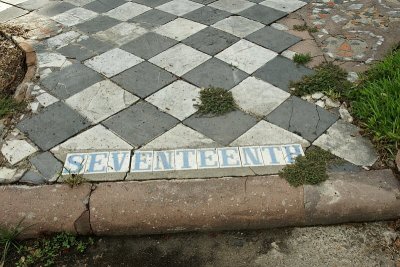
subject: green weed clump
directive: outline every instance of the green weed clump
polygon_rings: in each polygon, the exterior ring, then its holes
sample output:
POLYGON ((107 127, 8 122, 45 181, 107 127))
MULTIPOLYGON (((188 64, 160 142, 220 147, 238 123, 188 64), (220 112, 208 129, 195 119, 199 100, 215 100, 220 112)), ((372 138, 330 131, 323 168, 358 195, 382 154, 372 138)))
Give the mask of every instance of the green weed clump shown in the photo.
POLYGON ((25 103, 19 103, 14 100, 11 96, 5 96, 0 94, 0 119, 4 118, 5 117, 21 111, 25 108, 25 103))
POLYGON ((314 33, 318 31, 318 28, 316 27, 311 27, 307 26, 307 24, 305 23, 301 25, 294 25, 293 28, 294 30, 301 31, 307 31, 311 33, 314 33))
POLYGON ((291 82, 291 87, 294 88, 293 94, 297 96, 302 96, 318 92, 322 92, 329 96, 330 95, 334 95, 338 98, 347 93, 351 89, 352 85, 347 79, 347 72, 338 66, 330 62, 328 63, 323 63, 315 68, 315 73, 311 75, 305 76, 302 80, 295 82, 291 82))
POLYGON ((400 49, 392 52, 382 61, 373 66, 370 70, 361 75, 361 82, 349 95, 351 103, 351 112, 357 119, 361 125, 371 136, 383 156, 383 160, 390 160, 394 159, 396 152, 400 144, 400 49))
POLYGON ((327 170, 328 164, 332 163, 338 160, 337 157, 328 152, 318 148, 307 150, 304 156, 298 156, 295 161, 295 163, 291 165, 288 165, 278 174, 283 178, 287 180, 289 184, 295 187, 306 184, 314 185, 324 181, 328 179, 327 170))
POLYGON ((236 109, 236 104, 232 94, 233 93, 222 88, 217 88, 211 87, 207 88, 201 90, 200 94, 200 98, 201 102, 198 106, 198 110, 200 114, 223 115, 236 109))
POLYGON ((60 233, 50 238, 45 238, 36 240, 32 243, 28 245, 24 245, 20 246, 18 250, 18 254, 21 255, 20 258, 16 264, 17 267, 38 266, 54 266, 56 261, 57 257, 63 254, 63 253, 75 251, 79 253, 85 252, 88 247, 94 243, 93 239, 80 239, 72 234, 66 233, 60 233))
POLYGON ((296 53, 293 58, 293 61, 298 64, 305 64, 311 61, 312 57, 311 59, 311 55, 310 53, 304 54, 301 53, 299 54, 296 53))

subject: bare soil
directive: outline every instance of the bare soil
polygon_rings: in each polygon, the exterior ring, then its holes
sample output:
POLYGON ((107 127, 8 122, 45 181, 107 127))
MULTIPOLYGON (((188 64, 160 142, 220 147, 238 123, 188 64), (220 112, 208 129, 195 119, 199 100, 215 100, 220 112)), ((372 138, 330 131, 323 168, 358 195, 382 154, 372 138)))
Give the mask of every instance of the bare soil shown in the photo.
POLYGON ((23 31, 15 27, 11 27, 1 26, 0 30, 0 93, 2 95, 12 95, 17 87, 23 79, 26 71, 25 59, 25 55, 23 51, 12 41, 10 35, 22 35, 23 31))

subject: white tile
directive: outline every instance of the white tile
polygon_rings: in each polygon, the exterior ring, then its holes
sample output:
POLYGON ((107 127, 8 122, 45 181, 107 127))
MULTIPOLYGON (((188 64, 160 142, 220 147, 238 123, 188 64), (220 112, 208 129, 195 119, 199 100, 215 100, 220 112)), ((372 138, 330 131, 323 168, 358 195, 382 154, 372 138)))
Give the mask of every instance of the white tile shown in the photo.
POLYGON ((43 93, 36 97, 37 101, 44 107, 46 107, 58 101, 59 101, 59 99, 47 93, 43 93))
POLYGON ((229 145, 236 146, 246 146, 269 145, 277 145, 298 143, 307 148, 310 144, 308 141, 297 135, 279 127, 266 121, 262 120, 254 126, 241 136, 229 145))
POLYGON ((1 149, 1 151, 5 158, 7 159, 9 163, 13 165, 23 160, 37 151, 38 151, 38 149, 26 141, 24 140, 9 140, 4 143, 4 144, 1 149))
POLYGON ((211 58, 212 57, 208 55, 183 44, 177 44, 177 45, 150 59, 150 62, 175 74, 181 76, 211 58))
POLYGON ((144 34, 148 32, 146 29, 137 24, 133 23, 122 22, 122 23, 116 25, 104 31, 101 31, 95 34, 94 36, 104 41, 108 42, 112 42, 119 45, 122 45, 139 37, 144 34))
POLYGON ((11 7, 11 5, 4 3, 0 2, 0 12, 5 10, 11 7))
POLYGON ((83 6, 88 4, 96 0, 64 0, 64 2, 67 2, 72 4, 76 6, 83 6))
POLYGON ((81 133, 76 136, 69 139, 63 143, 55 147, 51 150, 59 159, 64 160, 65 153, 80 151, 96 151, 119 150, 130 150, 134 147, 124 141, 123 140, 100 124, 99 124, 81 133))
POLYGON ((76 7, 78 8, 71 9, 65 12, 52 17, 52 19, 66 26, 73 26, 84 22, 88 20, 92 19, 97 16, 97 13, 90 10, 84 9, 86 8, 76 7))
POLYGON ((287 164, 284 157, 283 151, 281 146, 260 146, 261 153, 263 158, 263 161, 265 166, 274 165, 285 165, 287 164))
POLYGON ((145 12, 149 10, 151 10, 152 9, 148 7, 140 4, 129 2, 126 3, 105 13, 108 16, 116 19, 122 21, 126 21, 145 12))
POLYGON ((179 41, 183 40, 190 36, 207 27, 208 26, 182 18, 178 18, 170 22, 155 29, 155 32, 161 35, 163 35, 176 40, 179 41))
POLYGON ((61 68, 67 61, 66 57, 58 53, 49 52, 46 52, 42 53, 38 53, 37 56, 38 64, 39 68, 61 68))
POLYGON ((3 0, 1 1, 9 4, 16 5, 17 5, 25 2, 29 0, 3 0))
POLYGON ((369 139, 360 135, 360 129, 356 126, 346 122, 343 120, 338 120, 327 130, 325 134, 321 135, 313 144, 325 150, 329 151, 333 154, 346 160, 356 165, 363 166, 370 166, 374 164, 378 158, 377 152, 369 139))
POLYGON ((111 77, 116 75, 142 62, 144 60, 136 56, 118 48, 115 48, 91 59, 87 60, 84 64, 89 67, 101 73, 107 77, 111 77))
POLYGON ((277 54, 270 50, 264 48, 246 40, 243 39, 216 55, 216 57, 250 74, 254 72, 261 67, 266 63, 274 58, 277 54))
POLYGON ((182 124, 178 124, 178 125, 171 129, 165 133, 144 146, 143 149, 150 150, 175 149, 182 148, 197 148, 212 147, 219 146, 213 140, 194 130, 182 124))
POLYGON ((268 83, 258 79, 254 77, 249 77, 243 81, 232 89, 231 90, 232 94, 240 108, 246 112, 254 114, 258 116, 265 116, 271 112, 276 108, 290 96, 290 94, 268 83))
POLYGON ((179 149, 175 150, 175 169, 178 170, 193 170, 197 169, 197 154, 195 149, 179 149))
POLYGON ((85 168, 87 160, 87 154, 85 153, 71 153, 66 155, 65 162, 62 172, 62 175, 79 174, 81 174, 85 172, 85 168))
POLYGON ((281 148, 286 164, 292 164, 295 162, 295 158, 299 156, 304 156, 304 152, 301 145, 299 144, 290 144, 286 145, 282 145, 281 148))
POLYGON ((81 36, 81 34, 77 32, 73 31, 68 31, 70 32, 67 32, 57 35, 46 40, 45 43, 50 49, 57 49, 67 45, 75 41, 76 41, 77 38, 81 36))
POLYGON ((69 106, 85 117, 94 124, 99 122, 127 107, 139 100, 139 98, 124 90, 109 80, 105 80, 95 84, 72 96, 65 101, 69 106))
POLYGON ((130 151, 110 151, 107 166, 107 173, 128 172, 129 172, 130 159, 131 159, 130 155, 131 155, 130 151))
POLYGON ((240 155, 238 147, 226 147, 222 148, 218 148, 218 152, 220 168, 231 168, 240 167, 242 166, 241 161, 240 155))
POLYGON ((213 3, 209 4, 209 6, 222 10, 232 13, 238 13, 249 8, 250 7, 255 5, 256 4, 245 0, 220 0, 213 3))
POLYGON ((239 147, 239 150, 241 158, 242 166, 245 167, 263 166, 264 164, 262 156, 260 147, 258 146, 247 146, 245 147, 239 147))
POLYGON ((186 0, 173 0, 157 7, 155 8, 178 16, 180 16, 184 15, 199 8, 203 7, 203 5, 198 3, 186 0))
POLYGON ((153 160, 154 152, 152 151, 144 151, 140 150, 142 151, 135 151, 132 157, 131 162, 131 172, 135 173, 136 172, 151 172, 153 169, 153 160))
POLYGON ((85 156, 87 156, 87 160, 85 166, 85 174, 91 174, 106 173, 108 164, 109 152, 97 152, 95 153, 89 153, 85 156))
POLYGON ((204 149, 198 149, 197 152, 197 161, 198 169, 202 169, 219 168, 219 158, 218 153, 216 148, 208 148, 204 149))
POLYGON ((286 1, 278 0, 267 0, 262 2, 259 4, 269 7, 285 12, 290 13, 302 7, 308 3, 296 0, 284 0, 286 1))
POLYGON ((239 16, 232 16, 218 22, 211 26, 213 27, 232 34, 234 35, 242 38, 264 27, 264 25, 258 22, 239 16))
POLYGON ((199 104, 199 100, 200 88, 199 88, 181 80, 178 80, 162 89, 154 94, 148 97, 146 100, 165 112, 177 118, 182 121, 197 111, 194 105, 199 104))
POLYGON ((173 150, 166 150, 162 151, 154 151, 153 162, 153 171, 157 172, 158 171, 171 171, 175 169, 175 151, 173 150))

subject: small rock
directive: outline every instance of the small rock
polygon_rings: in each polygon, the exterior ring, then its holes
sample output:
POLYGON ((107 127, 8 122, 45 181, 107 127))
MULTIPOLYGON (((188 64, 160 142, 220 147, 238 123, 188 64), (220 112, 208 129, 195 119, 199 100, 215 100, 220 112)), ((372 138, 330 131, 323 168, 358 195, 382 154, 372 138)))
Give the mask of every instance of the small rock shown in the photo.
POLYGON ((21 170, 16 169, 12 169, 4 167, 3 167, 1 168, 0 169, 0 184, 5 184, 12 183, 18 181, 25 172, 26 170, 21 169, 21 170))
POLYGON ((356 82, 359 78, 358 74, 355 72, 349 72, 347 78, 348 81, 352 82, 356 82))
POLYGON ((315 104, 323 108, 325 107, 325 102, 321 100, 318 100, 315 104))
POLYGON ((33 113, 37 113, 39 108, 39 102, 33 102, 29 104, 29 107, 33 113))
POLYGON ((316 92, 318 93, 315 93, 311 95, 313 99, 317 100, 322 98, 324 95, 324 94, 320 92, 316 92))
POLYGON ((311 95, 306 95, 301 97, 302 99, 310 102, 312 99, 311 95))
POLYGON ((325 102, 328 108, 329 107, 335 108, 340 107, 341 103, 338 101, 333 101, 332 99, 328 98, 325 101, 325 102))
POLYGON ((339 113, 341 118, 346 121, 350 123, 353 122, 353 118, 350 114, 348 110, 342 105, 339 109, 339 113))

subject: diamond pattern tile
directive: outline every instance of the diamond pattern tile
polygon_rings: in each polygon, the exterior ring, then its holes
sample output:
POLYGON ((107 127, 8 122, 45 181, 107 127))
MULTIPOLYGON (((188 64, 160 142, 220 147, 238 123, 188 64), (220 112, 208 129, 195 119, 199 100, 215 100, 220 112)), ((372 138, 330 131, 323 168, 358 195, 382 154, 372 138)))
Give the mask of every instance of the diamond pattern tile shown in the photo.
POLYGON ((190 36, 203 29, 207 27, 208 26, 195 22, 182 18, 178 18, 156 29, 155 32, 161 35, 163 35, 176 40, 181 41, 190 36))
POLYGON ((199 98, 200 88, 192 85, 184 81, 176 81, 150 96, 146 100, 163 111, 177 118, 182 121, 197 111, 195 107, 196 104, 199 104, 199 98))
POLYGON ((269 61, 273 59, 277 54, 270 50, 264 48, 248 41, 243 39, 233 45, 220 53, 216 55, 216 57, 250 74, 252 73, 269 61))
POLYGON ((283 1, 279 0, 267 0, 262 2, 259 4, 263 5, 282 11, 290 13, 291 12, 293 12, 307 4, 306 2, 295 0, 287 0, 283 1))
POLYGON ((214 24, 213 27, 229 33, 242 38, 264 27, 265 26, 261 23, 254 21, 248 19, 240 16, 232 16, 214 24))
POLYGON ((93 58, 85 61, 85 65, 104 75, 109 78, 118 74, 125 70, 134 66, 142 62, 144 60, 140 58, 125 51, 117 48, 111 50, 93 58))
POLYGON ((175 74, 179 76, 183 75, 192 69, 196 67, 210 58, 210 56, 183 44, 177 44, 177 45, 169 49, 154 57, 149 60, 150 62, 175 74))
POLYGON ((164 133, 176 125, 179 121, 173 117, 160 111, 152 105, 146 102, 140 102, 126 109, 106 120, 103 124, 120 137, 133 146, 140 146, 149 142, 158 136, 164 133), (129 121, 129 123, 125 122, 129 121))
POLYGON ((45 151, 53 147, 71 137, 89 126, 89 122, 83 117, 63 103, 62 102, 58 102, 47 107, 39 114, 21 121, 17 126, 17 128, 29 136, 30 139, 43 150, 45 151))
POLYGON ((196 49, 200 51, 213 56, 240 40, 241 39, 237 37, 228 33, 211 27, 208 27, 191 36, 181 42, 196 49))
POLYGON ((211 25, 231 15, 231 13, 218 9, 213 8, 208 6, 204 6, 189 13, 183 16, 186 18, 193 21, 201 23, 207 25, 211 25))
POLYGON ((282 52, 293 45, 301 41, 301 38, 287 33, 283 31, 275 29, 271 27, 265 27, 253 33, 246 37, 246 39, 252 42, 269 49, 278 53, 282 52))
POLYGON ((147 11, 151 10, 152 9, 148 7, 140 4, 129 2, 126 3, 111 10, 104 14, 112 18, 122 21, 126 21, 135 17, 147 11))
POLYGON ((252 20, 257 21, 266 25, 268 25, 282 18, 288 14, 285 12, 261 5, 255 5, 239 13, 242 16, 252 20))
POLYGON ((152 32, 150 32, 122 46, 121 49, 129 52, 139 57, 147 60, 153 57, 178 43, 177 41, 164 36, 162 36, 152 32))
POLYGON ((199 8, 204 7, 201 4, 187 0, 173 0, 171 1, 155 8, 172 14, 173 14, 177 16, 182 16, 199 8))
POLYGON ((114 43, 118 45, 122 45, 137 38, 142 35, 148 32, 148 30, 138 25, 139 24, 123 22, 103 31, 98 32, 93 36, 95 37, 106 42, 109 42, 114 43))
POLYGON ((228 0, 219 0, 210 4, 209 5, 209 6, 226 11, 232 13, 238 13, 247 9, 255 5, 255 4, 249 1, 243 0, 234 0, 236 1, 228 0))
POLYGON ((142 27, 148 29, 153 29, 160 26, 172 21, 178 17, 174 15, 160 10, 153 9, 148 11, 129 20, 129 22, 137 23, 138 24, 142 27))
POLYGON ((144 98, 150 95, 176 80, 178 78, 170 73, 150 63, 146 62, 142 62, 134 67, 127 70, 112 78, 112 80, 126 90, 142 98, 144 98))
POLYGON ((266 118, 267 121, 298 135, 311 142, 312 142, 322 134, 334 123, 338 120, 338 116, 314 104, 308 102, 297 97, 291 96, 276 109, 269 114, 266 118))
POLYGON ((277 56, 277 57, 270 61, 255 72, 254 76, 259 78, 276 86, 286 91, 289 91, 289 85, 291 81, 295 81, 300 80, 303 76, 315 73, 310 69, 301 65, 300 66, 296 64, 292 61, 288 59, 281 56, 277 56))
POLYGON ((216 87, 223 88, 229 90, 240 82, 248 76, 246 73, 232 66, 231 66, 220 60, 215 58, 212 58, 194 69, 183 76, 184 79, 200 87, 206 88, 207 87, 216 87))
POLYGON ((257 120, 253 117, 241 111, 237 110, 221 116, 209 117, 200 116, 195 114, 190 117, 183 122, 186 125, 210 138, 223 145, 227 145, 243 134, 253 126, 257 123, 257 120))

